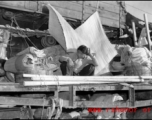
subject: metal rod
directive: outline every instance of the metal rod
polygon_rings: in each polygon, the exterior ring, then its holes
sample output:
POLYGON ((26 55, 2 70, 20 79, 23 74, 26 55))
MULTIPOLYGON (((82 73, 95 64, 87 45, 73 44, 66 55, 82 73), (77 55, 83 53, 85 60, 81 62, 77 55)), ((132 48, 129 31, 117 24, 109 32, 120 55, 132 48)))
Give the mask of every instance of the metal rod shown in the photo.
POLYGON ((136 30, 135 26, 135 22, 133 21, 132 22, 133 35, 133 38, 135 47, 138 45, 137 42, 136 30))
POLYGON ((149 28, 148 21, 147 14, 144 14, 144 16, 146 28, 147 35, 148 41, 149 50, 151 50, 151 41, 149 32, 149 28))

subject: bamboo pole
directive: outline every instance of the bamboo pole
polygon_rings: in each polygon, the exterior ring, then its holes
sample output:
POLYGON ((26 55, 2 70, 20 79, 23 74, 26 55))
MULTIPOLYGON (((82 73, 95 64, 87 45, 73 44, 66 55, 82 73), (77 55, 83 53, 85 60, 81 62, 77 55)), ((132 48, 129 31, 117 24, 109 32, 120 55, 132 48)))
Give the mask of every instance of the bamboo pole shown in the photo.
POLYGON ((135 22, 133 20, 132 23, 133 35, 134 43, 135 47, 138 46, 136 33, 135 22))
POLYGON ((95 82, 142 82, 145 81, 138 76, 134 77, 133 75, 132 77, 124 76, 110 77, 106 76, 108 77, 104 76, 53 76, 39 75, 41 76, 37 75, 31 75, 27 74, 29 75, 25 74, 27 75, 24 74, 23 76, 30 77, 33 79, 31 80, 48 80, 52 81, 50 80, 55 81, 68 81, 70 82, 75 81, 79 82, 80 81, 93 82, 97 81, 95 82))
POLYGON ((145 23, 146 27, 147 36, 148 40, 149 50, 151 50, 151 41, 149 32, 149 28, 148 21, 147 14, 144 14, 145 23))
POLYGON ((70 79, 69 78, 73 79, 74 78, 82 78, 80 79, 84 78, 87 78, 92 79, 96 78, 100 79, 98 78, 103 79, 123 79, 128 78, 133 79, 131 78, 136 79, 141 79, 139 78, 146 79, 152 79, 152 76, 59 76, 45 75, 30 74, 23 74, 23 77, 32 77, 30 78, 34 77, 32 78, 36 77, 35 78, 39 77, 44 78, 42 77, 48 78, 46 77, 55 78, 62 78, 62 79, 66 78, 70 79))
POLYGON ((80 77, 76 78, 78 77, 72 78, 65 78, 57 77, 59 78, 48 77, 44 77, 42 78, 38 77, 36 78, 31 78, 32 80, 37 81, 44 81, 42 80, 49 81, 62 81, 67 82, 65 81, 69 82, 73 82, 72 83, 76 81, 77 82, 83 82, 81 81, 86 82, 143 82, 143 79, 136 79, 132 78, 134 79, 126 78, 113 79, 111 78, 102 78, 104 79, 100 78, 91 78, 93 79, 85 78, 78 78, 80 77))
POLYGON ((67 81, 68 82, 62 81, 24 81, 23 85, 26 86, 45 86, 49 85, 50 86, 54 86, 59 85, 59 86, 74 85, 94 85, 105 84, 114 83, 112 82, 99 82, 101 83, 97 82, 82 82, 84 81, 79 82, 75 81, 71 82, 67 81))

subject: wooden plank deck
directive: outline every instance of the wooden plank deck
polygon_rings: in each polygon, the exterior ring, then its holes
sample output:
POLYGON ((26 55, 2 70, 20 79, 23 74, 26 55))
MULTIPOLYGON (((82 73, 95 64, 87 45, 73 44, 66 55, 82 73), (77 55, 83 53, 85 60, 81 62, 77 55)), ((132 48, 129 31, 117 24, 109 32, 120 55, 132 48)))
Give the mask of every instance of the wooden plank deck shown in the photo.
MULTIPOLYGON (((46 92, 55 91, 57 90, 57 86, 45 86, 29 87, 24 87, 23 85, 16 83, 0 83, 0 92, 46 92)), ((104 84, 102 85, 80 85, 74 86, 76 91, 90 91, 91 89, 95 89, 95 91, 118 91, 116 90, 125 91, 130 89, 126 86, 125 86, 118 84, 104 84)), ((133 86, 136 91, 141 90, 152 90, 152 85, 147 85, 137 84, 133 86)), ((60 86, 59 89, 59 91, 69 91, 69 86, 60 86)))
MULTIPOLYGON (((82 20, 83 2, 81 1, 37 1, 39 2, 35 1, 0 1, 0 6, 12 9, 16 9, 22 11, 22 10, 25 11, 36 12, 40 13, 42 12, 42 8, 43 4, 48 3, 49 3, 57 9, 59 13, 61 13, 62 16, 71 18, 75 19, 82 20)), ((105 25, 110 26, 110 27, 114 27, 118 28, 119 26, 119 8, 120 10, 119 5, 116 1, 100 1, 99 4, 99 13, 102 19, 101 20, 104 26, 105 25)), ((97 4, 97 1, 85 1, 84 4, 84 10, 85 20, 93 13, 95 12, 97 4)), ((122 15, 121 24, 124 24, 125 20, 125 16, 122 15)))
MULTIPOLYGON (((85 108, 83 107, 88 108, 117 108, 115 107, 120 108, 129 108, 144 107, 152 105, 152 100, 137 101, 135 102, 135 106, 130 106, 129 101, 119 101, 112 103, 108 103, 106 104, 105 102, 97 101, 96 102, 92 101, 74 101, 74 105, 72 106, 70 106, 70 101, 68 100, 63 100, 63 107, 66 108, 85 108)), ((51 106, 50 101, 46 99, 38 99, 28 98, 12 97, 0 97, 0 101, 1 105, 22 105, 20 106, 24 105, 27 106, 25 105, 36 106, 51 106)), ((56 106, 58 106, 58 102, 56 102, 56 106)))

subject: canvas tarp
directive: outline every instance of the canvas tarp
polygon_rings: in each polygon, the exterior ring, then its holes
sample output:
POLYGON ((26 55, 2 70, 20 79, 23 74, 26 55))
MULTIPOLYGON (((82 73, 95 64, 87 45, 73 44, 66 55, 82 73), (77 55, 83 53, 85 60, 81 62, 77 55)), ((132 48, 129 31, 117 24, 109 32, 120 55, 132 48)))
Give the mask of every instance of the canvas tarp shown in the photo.
POLYGON ((114 47, 115 46, 111 44, 104 31, 102 26, 100 18, 98 12, 96 12, 87 19, 85 23, 84 23, 79 27, 75 30, 71 27, 67 21, 62 17, 60 13, 53 8, 50 4, 45 5, 48 7, 49 11, 49 31, 50 33, 59 43, 67 52, 76 52, 76 49, 81 45, 85 45, 91 49, 91 52, 95 53, 98 64, 98 65, 96 68, 95 75, 103 74, 107 72, 109 72, 109 69, 106 67, 110 64, 109 63, 117 53, 114 47))

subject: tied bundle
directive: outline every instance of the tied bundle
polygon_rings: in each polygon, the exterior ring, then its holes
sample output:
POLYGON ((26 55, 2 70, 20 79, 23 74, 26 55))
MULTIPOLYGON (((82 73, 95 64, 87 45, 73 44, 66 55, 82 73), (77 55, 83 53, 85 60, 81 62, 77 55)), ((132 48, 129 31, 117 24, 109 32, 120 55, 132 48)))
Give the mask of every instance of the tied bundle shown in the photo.
POLYGON ((4 59, 7 60, 6 52, 6 48, 9 41, 10 36, 10 32, 6 30, 0 30, 0 59, 4 59))

